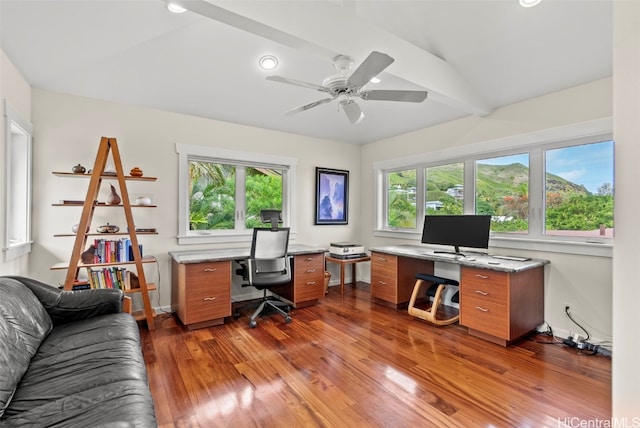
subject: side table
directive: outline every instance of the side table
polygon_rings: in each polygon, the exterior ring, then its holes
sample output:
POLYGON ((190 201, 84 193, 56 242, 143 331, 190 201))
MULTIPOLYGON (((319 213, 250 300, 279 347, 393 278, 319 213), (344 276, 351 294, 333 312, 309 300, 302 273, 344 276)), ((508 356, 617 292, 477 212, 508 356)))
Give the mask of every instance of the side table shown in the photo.
POLYGON ((331 262, 340 265, 340 290, 341 294, 344 294, 345 276, 345 265, 352 265, 352 285, 355 286, 356 284, 356 264, 362 262, 370 261, 371 260, 370 256, 366 256, 357 258, 346 259, 336 258, 329 255, 324 258, 327 263, 331 262))

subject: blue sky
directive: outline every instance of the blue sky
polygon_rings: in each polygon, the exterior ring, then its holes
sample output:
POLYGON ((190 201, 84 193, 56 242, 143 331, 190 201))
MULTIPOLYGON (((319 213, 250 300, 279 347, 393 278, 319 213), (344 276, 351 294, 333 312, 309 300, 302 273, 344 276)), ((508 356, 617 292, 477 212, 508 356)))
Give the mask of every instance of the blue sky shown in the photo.
MULTIPOLYGON (((605 142, 547 150, 545 159, 547 171, 574 183, 584 185, 591 193, 596 193, 598 188, 604 183, 614 184, 613 144, 611 140, 605 142)), ((513 155, 498 158, 484 159, 478 162, 484 164, 501 165, 520 163, 528 167, 528 155, 513 155)))

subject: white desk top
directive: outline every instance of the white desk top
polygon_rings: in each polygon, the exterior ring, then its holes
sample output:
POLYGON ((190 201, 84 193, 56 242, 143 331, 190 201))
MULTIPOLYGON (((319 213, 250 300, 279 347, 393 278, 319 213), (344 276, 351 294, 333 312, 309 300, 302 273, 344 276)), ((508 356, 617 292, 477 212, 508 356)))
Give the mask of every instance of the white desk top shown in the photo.
POLYGON ((464 251, 465 256, 462 256, 450 254, 436 253, 433 248, 415 245, 401 245, 397 246, 386 246, 370 248, 370 251, 372 251, 394 255, 456 264, 469 267, 487 269, 506 272, 518 272, 546 265, 550 261, 539 259, 531 259, 522 261, 512 260, 507 260, 490 255, 483 253, 468 251, 464 251))

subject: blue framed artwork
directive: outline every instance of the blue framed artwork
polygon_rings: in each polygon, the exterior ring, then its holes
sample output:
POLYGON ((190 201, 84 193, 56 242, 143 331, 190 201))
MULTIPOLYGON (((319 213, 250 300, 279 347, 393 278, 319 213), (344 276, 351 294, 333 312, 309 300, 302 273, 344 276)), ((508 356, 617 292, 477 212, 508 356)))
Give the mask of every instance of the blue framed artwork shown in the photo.
POLYGON ((348 191, 349 171, 316 167, 316 198, 315 225, 322 225, 348 224, 348 191))

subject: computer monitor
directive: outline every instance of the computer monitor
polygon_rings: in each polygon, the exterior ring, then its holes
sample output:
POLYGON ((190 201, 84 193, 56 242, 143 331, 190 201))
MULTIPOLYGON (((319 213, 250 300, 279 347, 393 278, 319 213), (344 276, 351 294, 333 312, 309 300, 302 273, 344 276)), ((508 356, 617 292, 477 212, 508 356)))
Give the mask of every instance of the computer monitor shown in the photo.
POLYGON ((438 253, 449 253, 464 256, 460 251, 460 247, 466 247, 488 249, 491 215, 427 215, 425 218, 421 242, 426 244, 453 245, 456 252, 442 251, 435 251, 438 253))

